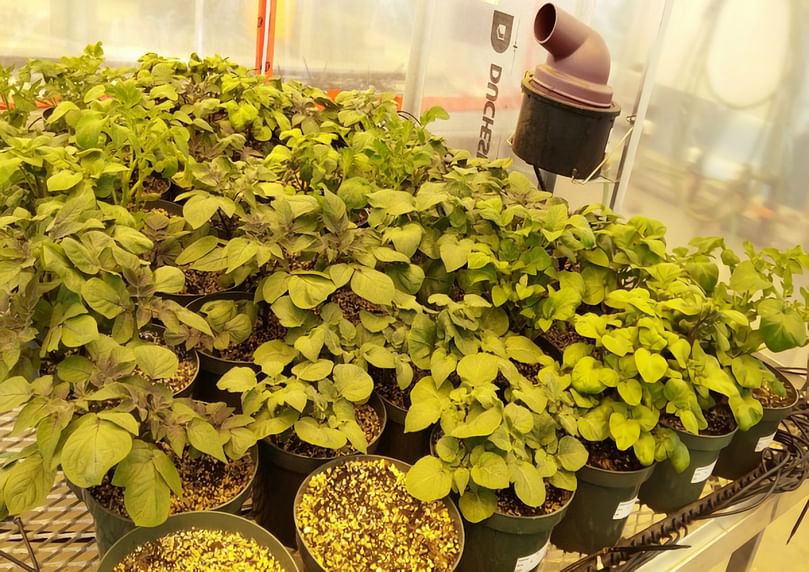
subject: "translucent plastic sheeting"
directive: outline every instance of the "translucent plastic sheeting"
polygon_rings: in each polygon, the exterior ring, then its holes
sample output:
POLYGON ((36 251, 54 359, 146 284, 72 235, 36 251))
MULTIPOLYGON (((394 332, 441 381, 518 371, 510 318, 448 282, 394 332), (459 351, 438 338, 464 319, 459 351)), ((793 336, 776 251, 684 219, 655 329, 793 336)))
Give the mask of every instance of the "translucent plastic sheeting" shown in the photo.
POLYGON ((6 23, 0 42, 0 60, 17 62, 33 57, 56 57, 80 54, 85 45, 102 40, 107 60, 116 63, 132 63, 146 51, 184 58, 195 51, 203 55, 221 54, 250 67, 254 65, 257 10, 257 0, 0 0, 0 11, 6 23))
POLYGON ((775 0, 764 3, 753 0, 694 0, 674 3, 640 147, 626 196, 625 209, 628 214, 638 213, 660 218, 668 225, 670 245, 684 244, 695 235, 719 234, 737 246, 747 239, 759 246, 788 247, 799 243, 809 247, 809 40, 809 3, 805 0, 775 0))
MULTIPOLYGON (((798 244, 809 250, 809 44, 809 0, 775 0, 765 3, 754 0, 694 0, 687 2, 673 2, 637 157, 631 172, 623 210, 625 215, 641 214, 662 220, 668 228, 667 239, 670 246, 684 245, 695 236, 720 235, 738 250, 746 240, 759 247, 788 248, 798 244)), ((807 348, 800 348, 774 356, 783 365, 806 366, 807 348)))
POLYGON ((402 94, 404 90, 417 1, 411 0, 276 0, 277 12, 275 22, 273 76, 289 79, 298 79, 325 89, 363 89, 372 88, 402 94))

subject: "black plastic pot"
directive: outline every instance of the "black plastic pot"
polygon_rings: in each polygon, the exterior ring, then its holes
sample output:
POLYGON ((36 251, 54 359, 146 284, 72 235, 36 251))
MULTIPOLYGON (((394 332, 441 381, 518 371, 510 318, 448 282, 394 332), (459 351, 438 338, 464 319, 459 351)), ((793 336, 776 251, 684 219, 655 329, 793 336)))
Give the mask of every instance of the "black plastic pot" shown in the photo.
POLYGON ((798 400, 797 392, 790 382, 777 370, 771 368, 784 384, 792 400, 788 406, 771 408, 764 407, 763 416, 760 422, 746 431, 738 431, 729 445, 721 451, 713 474, 728 479, 736 479, 748 473, 757 467, 761 462, 763 452, 771 443, 781 421, 791 413, 798 400))
MULTIPOLYGON (((294 497, 294 507, 298 505, 301 497, 307 488, 309 480, 315 475, 335 466, 349 462, 362 461, 370 461, 382 459, 386 460, 406 472, 411 466, 400 460, 378 455, 355 455, 334 459, 321 465, 307 476, 301 483, 294 497)), ((296 520, 295 527, 295 540, 304 564, 304 572, 329 572, 320 565, 313 556, 300 534, 299 528, 296 520)), ((465 532, 460 514, 456 506, 449 498, 444 498, 443 502, 449 511, 459 536, 459 542, 461 550, 454 565, 450 570, 460 569, 457 564, 465 550, 465 532)), ((500 548, 489 547, 495 551, 500 548)))
MULTIPOLYGON (((235 367, 248 367, 259 373, 260 367, 252 362, 223 359, 201 349, 198 351, 200 362, 200 373, 192 396, 198 400, 208 402, 223 402, 239 411, 241 410, 241 394, 219 389, 217 385, 218 381, 226 372, 235 367)), ((237 291, 227 291, 206 295, 195 299, 187 305, 188 309, 198 312, 205 303, 216 300, 253 300, 252 293, 237 291)))
POLYGON ((380 394, 377 394, 384 405, 387 417, 387 424, 379 442, 378 449, 379 454, 401 460, 407 463, 413 464, 420 458, 429 453, 429 430, 405 433, 404 426, 407 410, 396 405, 380 394))
MULTIPOLYGON (((98 502, 87 489, 80 489, 82 498, 95 522, 96 540, 99 553, 102 557, 121 537, 137 527, 133 521, 110 510, 98 502)), ((258 463, 256 463, 252 477, 243 490, 235 497, 227 502, 212 508, 210 512, 220 512, 234 514, 238 513, 251 492, 258 470, 258 463)), ((255 447, 251 452, 255 460, 259 457, 255 447)), ((194 514, 192 513, 180 513, 184 514, 194 514)))
POLYGON ((513 139, 512 148, 515 154, 528 163, 563 176, 583 179, 592 174, 598 175, 609 135, 615 119, 620 112, 619 106, 613 102, 607 109, 576 102, 537 86, 529 74, 522 81, 523 97, 513 139))
POLYGON ((639 495, 640 500, 657 512, 673 512, 698 499, 707 480, 711 475, 721 450, 729 445, 737 431, 735 428, 732 432, 717 436, 694 435, 677 429, 678 437, 688 449, 690 456, 690 465, 681 473, 677 473, 670 461, 658 463, 653 474, 642 486, 639 495))
POLYGON ((143 205, 142 210, 162 209, 172 216, 183 216, 183 210, 182 205, 167 200, 159 199, 160 200, 150 201, 143 205))
MULTIPOLYGON (((308 475, 324 464, 334 459, 334 457, 313 458, 289 452, 276 445, 269 438, 258 442, 259 460, 259 469, 253 487, 253 510, 256 521, 262 526, 271 532, 287 546, 293 546, 295 541, 295 531, 293 509, 295 496, 301 484, 308 475)), ((386 425, 386 413, 382 402, 376 394, 372 394, 368 402, 380 417, 382 433, 386 425)), ((379 436, 368 445, 368 452, 372 453, 376 451, 380 438, 379 436)))
POLYGON ((556 361, 562 363, 564 348, 559 348, 543 335, 541 334, 534 339, 535 344, 545 353, 556 361))
POLYGON ((553 528, 562 520, 575 495, 562 508, 548 515, 532 517, 514 516, 498 513, 479 523, 470 523, 464 519, 465 541, 463 556, 458 569, 463 572, 512 572, 516 570, 534 570, 544 557, 553 528))
POLYGON ((129 532, 114 544, 104 556, 98 568, 98 572, 113 572, 116 565, 134 550, 148 542, 173 532, 190 529, 224 530, 230 532, 236 532, 248 538, 255 540, 259 545, 267 547, 285 572, 298 572, 299 568, 285 547, 272 535, 253 522, 236 515, 219 512, 203 511, 205 512, 185 513, 172 516, 163 524, 153 528, 138 528, 129 532))
POLYGON ((585 466, 577 474, 578 484, 576 493, 562 521, 552 530, 551 541, 558 547, 569 552, 592 553, 602 548, 614 545, 620 538, 626 521, 637 499, 639 487, 653 474, 654 466, 632 471, 614 471, 585 466))

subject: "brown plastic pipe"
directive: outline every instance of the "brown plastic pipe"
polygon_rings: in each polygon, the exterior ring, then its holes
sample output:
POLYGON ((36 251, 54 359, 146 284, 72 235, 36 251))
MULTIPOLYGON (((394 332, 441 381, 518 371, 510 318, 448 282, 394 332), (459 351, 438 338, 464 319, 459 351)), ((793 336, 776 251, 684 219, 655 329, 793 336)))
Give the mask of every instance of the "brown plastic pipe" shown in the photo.
POLYGON ((539 9, 534 22, 534 35, 538 42, 549 51, 549 55, 544 65, 538 67, 536 78, 538 83, 551 90, 576 100, 596 106, 610 106, 612 98, 612 90, 607 86, 611 62, 608 48, 602 37, 596 32, 568 13, 549 2, 539 9))

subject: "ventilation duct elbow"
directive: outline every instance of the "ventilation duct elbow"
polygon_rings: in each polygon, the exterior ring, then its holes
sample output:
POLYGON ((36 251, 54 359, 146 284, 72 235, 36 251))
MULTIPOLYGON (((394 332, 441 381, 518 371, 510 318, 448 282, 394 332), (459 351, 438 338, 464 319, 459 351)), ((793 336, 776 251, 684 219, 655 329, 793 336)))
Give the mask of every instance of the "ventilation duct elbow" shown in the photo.
POLYGON ((534 82, 556 93, 586 104, 602 107, 609 107, 612 101, 612 90, 607 84, 610 72, 610 58, 607 46, 599 34, 566 12, 549 3, 542 6, 538 12, 534 22, 534 35, 538 42, 549 51, 549 55, 545 63, 537 66, 534 75, 534 82))

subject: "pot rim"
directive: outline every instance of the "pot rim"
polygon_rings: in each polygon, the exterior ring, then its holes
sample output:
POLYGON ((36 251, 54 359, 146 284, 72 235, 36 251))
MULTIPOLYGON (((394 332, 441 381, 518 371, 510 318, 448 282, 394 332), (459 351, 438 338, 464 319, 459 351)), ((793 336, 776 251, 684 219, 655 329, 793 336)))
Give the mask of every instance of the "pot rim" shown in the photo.
MULTIPOLYGON (((250 477, 244 487, 235 495, 231 498, 213 507, 208 508, 204 511, 184 511, 177 513, 169 513, 169 518, 176 515, 192 513, 207 512, 215 512, 220 513, 220 509, 229 504, 241 496, 251 491, 258 471, 259 460, 257 444, 254 444, 246 454, 250 454, 254 461, 253 470, 250 477)), ((90 493, 88 489, 80 487, 85 505, 87 502, 85 496, 89 497, 98 506, 100 510, 108 515, 134 524, 134 521, 130 517, 124 516, 110 509, 103 504, 90 493)), ((137 528, 141 528, 136 525, 137 528)))
POLYGON ((757 356, 756 359, 768 369, 784 384, 787 389, 787 394, 791 390, 794 395, 794 398, 790 404, 784 406, 770 407, 762 405, 763 409, 766 411, 778 411, 789 410, 795 407, 800 398, 799 392, 785 375, 776 367, 771 365, 757 356))
MULTIPOLYGON (((296 537, 313 559, 320 564, 311 552, 308 545, 300 533, 297 515, 297 509, 301 497, 306 490, 312 477, 332 467, 351 462, 383 460, 406 472, 412 465, 398 459, 382 455, 370 454, 350 455, 335 458, 319 467, 306 476, 296 492, 293 503, 293 519, 296 537)), ((455 570, 459 564, 463 555, 465 542, 465 533, 463 519, 459 510, 455 503, 447 496, 440 500, 447 508, 454 523, 459 542, 459 551, 451 570, 455 570)))
MULTIPOLYGON (((575 497, 576 491, 569 491, 571 494, 567 501, 558 509, 548 514, 530 516, 514 515, 503 513, 496 509, 494 514, 486 519, 477 523, 470 523, 473 524, 480 524, 485 525, 488 521, 494 517, 498 517, 508 519, 524 521, 538 521, 554 517, 566 511, 575 497)), ((494 491, 495 495, 499 491, 494 491)), ((502 491, 506 489, 498 489, 502 491)))
MULTIPOLYGON (((346 458, 366 455, 369 453, 364 453, 358 452, 345 455, 334 455, 326 457, 314 457, 285 450, 272 441, 269 436, 262 439, 261 442, 273 449, 276 453, 290 456, 297 459, 308 460, 325 460, 329 461, 346 458)), ((374 409, 380 418, 381 425, 379 433, 368 444, 369 448, 379 440, 384 432, 387 422, 387 416, 384 405, 381 401, 381 396, 377 395, 373 390, 371 395, 365 403, 369 404, 375 395, 380 400, 379 405, 379 409, 375 408, 374 409)))
POLYGON ((102 565, 109 565, 113 557, 115 547, 119 545, 123 546, 124 539, 133 535, 143 535, 145 531, 154 530, 161 527, 171 528, 170 521, 184 515, 199 515, 196 519, 200 522, 180 526, 154 535, 127 552, 110 565, 110 569, 119 563, 135 549, 150 541, 158 539, 170 533, 195 528, 206 530, 222 530, 239 533, 243 536, 253 539, 256 543, 269 549, 272 555, 287 572, 299 572, 299 567, 285 546, 271 533, 253 521, 238 515, 210 510, 202 511, 178 513, 169 517, 164 523, 153 528, 137 527, 129 531, 116 541, 107 551, 99 564, 99 570, 102 565), (249 536, 233 527, 227 527, 226 521, 255 529, 259 536, 266 536, 262 541, 254 536, 249 536), (267 537, 271 538, 273 542, 268 541, 267 537), (281 554, 285 555, 282 562, 281 554), (217 521, 211 524, 211 520, 217 521))
POLYGON ((617 470, 605 469, 591 465, 588 463, 585 464, 585 467, 590 470, 596 471, 602 473, 614 475, 637 475, 654 468, 658 462, 656 461, 649 466, 644 466, 640 469, 628 470, 617 470))

